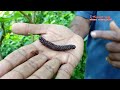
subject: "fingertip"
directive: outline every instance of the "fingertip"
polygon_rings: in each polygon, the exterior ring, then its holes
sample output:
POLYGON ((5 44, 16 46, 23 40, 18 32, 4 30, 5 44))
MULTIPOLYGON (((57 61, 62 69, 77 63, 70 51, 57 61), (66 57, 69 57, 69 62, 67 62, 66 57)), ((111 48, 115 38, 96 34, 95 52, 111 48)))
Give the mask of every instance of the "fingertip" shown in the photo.
POLYGON ((18 34, 26 34, 25 30, 27 25, 27 23, 14 23, 12 26, 12 32, 18 34))
POLYGON ((97 37, 96 36, 96 33, 93 31, 90 33, 93 38, 97 37))
POLYGON ((112 30, 118 29, 120 28, 116 25, 115 21, 111 21, 110 24, 111 31, 112 30))
POLYGON ((16 31, 18 28, 18 26, 21 26, 21 23, 14 23, 12 26, 12 31, 16 31))

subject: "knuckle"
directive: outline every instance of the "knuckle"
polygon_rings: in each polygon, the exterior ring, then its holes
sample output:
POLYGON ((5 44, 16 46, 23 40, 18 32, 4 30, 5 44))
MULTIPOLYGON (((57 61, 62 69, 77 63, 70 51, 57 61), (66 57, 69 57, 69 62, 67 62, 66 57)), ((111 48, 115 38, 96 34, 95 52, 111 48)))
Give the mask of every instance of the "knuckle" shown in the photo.
POLYGON ((43 78, 35 74, 33 75, 29 78, 33 78, 31 77, 39 79, 43 79, 43 78))
POLYGON ((43 66, 48 70, 46 71, 48 71, 52 73, 54 73, 54 69, 49 65, 47 64, 43 66))
POLYGON ((39 68, 39 66, 35 63, 33 62, 35 61, 29 60, 28 61, 28 65, 35 69, 39 68))
POLYGON ((70 78, 70 75, 63 70, 59 70, 58 75, 57 74, 56 79, 66 79, 70 78))
POLYGON ((27 53, 24 46, 22 47, 21 47, 18 49, 22 54, 27 55, 27 53))
POLYGON ((21 48, 17 50, 18 53, 26 59, 27 59, 27 54, 23 48, 21 48))
POLYGON ((17 76, 19 76, 19 78, 23 78, 24 79, 25 78, 24 74, 19 71, 19 70, 14 69, 10 72, 16 73, 17 76))
POLYGON ((43 59, 49 59, 48 56, 42 53, 41 55, 40 53, 40 57, 43 59))
POLYGON ((9 64, 12 69, 14 66, 11 61, 5 58, 4 61, 9 64))
POLYGON ((60 70, 63 70, 70 75, 72 74, 73 69, 71 65, 70 64, 66 64, 62 66, 61 66, 60 70))

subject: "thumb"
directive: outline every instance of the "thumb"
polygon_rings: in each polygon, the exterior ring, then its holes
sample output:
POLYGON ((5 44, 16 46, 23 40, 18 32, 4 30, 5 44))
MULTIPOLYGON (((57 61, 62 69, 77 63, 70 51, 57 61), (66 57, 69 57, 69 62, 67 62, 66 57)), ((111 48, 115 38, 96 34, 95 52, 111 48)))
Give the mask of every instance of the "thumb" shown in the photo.
POLYGON ((113 31, 120 32, 120 30, 118 29, 120 29, 113 20, 112 22, 111 20, 110 25, 110 29, 113 31))
POLYGON ((16 33, 17 34, 27 35, 30 34, 46 34, 48 29, 50 25, 48 24, 35 24, 21 23, 16 23, 12 25, 12 32, 16 33))

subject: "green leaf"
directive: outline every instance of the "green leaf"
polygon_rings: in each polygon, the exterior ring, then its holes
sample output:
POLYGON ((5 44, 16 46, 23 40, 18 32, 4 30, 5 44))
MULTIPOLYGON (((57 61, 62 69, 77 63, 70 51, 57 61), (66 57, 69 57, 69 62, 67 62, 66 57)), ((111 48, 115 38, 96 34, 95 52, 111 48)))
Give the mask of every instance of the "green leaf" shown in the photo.
POLYGON ((0 22, 5 22, 9 20, 11 20, 15 17, 7 18, 0 17, 0 22))

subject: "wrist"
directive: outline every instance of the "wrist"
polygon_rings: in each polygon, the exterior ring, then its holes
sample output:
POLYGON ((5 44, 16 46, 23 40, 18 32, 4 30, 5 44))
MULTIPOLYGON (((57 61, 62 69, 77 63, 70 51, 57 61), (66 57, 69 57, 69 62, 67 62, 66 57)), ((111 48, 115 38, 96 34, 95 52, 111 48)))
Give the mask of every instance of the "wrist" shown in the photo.
POLYGON ((84 18, 79 16, 76 16, 72 22, 71 23, 69 28, 76 34, 82 37, 83 39, 88 35, 90 27, 90 20, 84 18))

